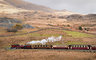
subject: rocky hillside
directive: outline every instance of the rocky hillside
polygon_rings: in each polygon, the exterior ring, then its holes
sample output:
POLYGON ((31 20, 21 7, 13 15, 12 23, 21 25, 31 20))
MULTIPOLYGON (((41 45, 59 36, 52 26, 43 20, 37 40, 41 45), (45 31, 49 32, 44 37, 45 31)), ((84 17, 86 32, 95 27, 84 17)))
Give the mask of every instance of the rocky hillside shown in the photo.
POLYGON ((0 0, 0 13, 18 13, 23 11, 27 11, 27 10, 19 8, 17 8, 11 5, 7 2, 3 0, 0 0))
POLYGON ((20 24, 24 27, 22 28, 35 28, 28 24, 24 24, 22 21, 15 19, 9 18, 3 17, 5 18, 0 18, 0 27, 10 28, 14 26, 16 24, 20 24))
POLYGON ((53 12, 54 10, 50 8, 38 5, 27 2, 26 2, 22 0, 4 0, 4 1, 13 6, 17 8, 20 8, 28 10, 34 10, 47 12, 53 12))
MULTIPOLYGON (((40 11, 45 13, 46 11, 46 13, 53 12, 52 14, 59 16, 66 15, 70 15, 75 13, 65 10, 60 10, 62 11, 58 10, 55 10, 44 6, 33 4, 29 2, 27 2, 23 0, 0 0, 0 13, 18 13, 23 12, 36 11, 40 11)), ((44 14, 43 13, 43 15, 44 15, 44 14)))
POLYGON ((95 20, 96 22, 96 14, 91 14, 83 15, 77 14, 73 14, 66 17, 67 20, 95 20))
MULTIPOLYGON (((71 20, 95 20, 96 18, 96 14, 92 14, 84 15, 77 13, 72 12, 65 9, 63 10, 57 10, 51 9, 47 7, 42 6, 30 3, 23 0, 0 0, 0 13, 3 13, 4 17, 6 15, 10 17, 11 16, 11 18, 14 17, 12 18, 17 18, 18 19, 19 18, 25 20, 25 19, 32 20, 33 18, 40 19, 47 19, 47 20, 51 18, 53 18, 66 19, 70 21, 71 20), (9 15, 5 14, 6 13, 12 13, 12 15, 9 15), (49 12, 53 12, 54 13, 49 13, 49 12)), ((1 17, 2 15, 3 14, 0 15, 1 17)))

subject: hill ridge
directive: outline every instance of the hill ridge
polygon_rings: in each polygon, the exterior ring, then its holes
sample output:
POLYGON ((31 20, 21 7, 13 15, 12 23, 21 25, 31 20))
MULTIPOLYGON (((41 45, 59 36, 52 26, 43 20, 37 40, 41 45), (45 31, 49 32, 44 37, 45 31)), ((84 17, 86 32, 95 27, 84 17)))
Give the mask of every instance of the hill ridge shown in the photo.
POLYGON ((20 8, 28 10, 38 10, 36 11, 40 10, 39 11, 49 12, 53 12, 54 10, 48 7, 43 6, 34 4, 29 2, 27 2, 23 0, 4 0, 4 1, 17 8, 20 8))

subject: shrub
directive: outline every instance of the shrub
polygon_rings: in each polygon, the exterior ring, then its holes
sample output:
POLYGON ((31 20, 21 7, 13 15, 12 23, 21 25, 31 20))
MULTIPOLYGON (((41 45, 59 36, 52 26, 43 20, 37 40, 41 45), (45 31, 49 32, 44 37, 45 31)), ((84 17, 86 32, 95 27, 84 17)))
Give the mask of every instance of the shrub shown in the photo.
POLYGON ((20 24, 17 24, 12 27, 15 29, 20 30, 24 27, 20 24))
POLYGON ((19 30, 16 29, 11 28, 7 29, 7 32, 17 32, 19 30))
POLYGON ((80 26, 79 25, 79 30, 83 30, 84 29, 80 26))
POLYGON ((67 25, 67 27, 70 27, 70 25, 67 25))

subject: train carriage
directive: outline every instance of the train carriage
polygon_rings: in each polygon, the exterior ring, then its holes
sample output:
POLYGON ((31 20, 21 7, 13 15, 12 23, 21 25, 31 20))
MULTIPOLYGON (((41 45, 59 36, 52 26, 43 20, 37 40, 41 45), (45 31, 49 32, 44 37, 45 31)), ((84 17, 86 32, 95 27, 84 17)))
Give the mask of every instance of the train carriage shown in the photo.
POLYGON ((17 44, 13 44, 12 46, 11 44, 11 49, 16 48, 21 45, 17 44))
POLYGON ((11 45, 11 49, 66 49, 79 50, 96 50, 96 45, 28 45, 30 44, 25 45, 13 44, 15 45, 11 45))
POLYGON ((31 45, 24 45, 24 49, 32 49, 31 45))
POLYGON ((34 49, 51 49, 52 47, 52 45, 32 45, 30 46, 34 49))
POLYGON ((53 45, 53 49, 68 49, 68 46, 66 45, 53 45))
POLYGON ((96 50, 96 45, 91 45, 91 49, 94 50, 96 50))
POLYGON ((22 49, 31 49, 31 45, 23 45, 15 44, 10 46, 12 47, 10 48, 22 49))
POLYGON ((24 46, 22 45, 20 45, 15 48, 17 49, 24 49, 24 46))
POLYGON ((69 45, 69 49, 73 49, 74 51, 74 49, 81 50, 89 50, 91 46, 89 45, 69 45))

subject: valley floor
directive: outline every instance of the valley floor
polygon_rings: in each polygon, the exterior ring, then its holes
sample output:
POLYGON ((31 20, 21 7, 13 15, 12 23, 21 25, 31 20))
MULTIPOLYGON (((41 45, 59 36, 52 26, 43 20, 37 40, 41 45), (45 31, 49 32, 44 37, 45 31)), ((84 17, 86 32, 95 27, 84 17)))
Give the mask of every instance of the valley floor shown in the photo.
MULTIPOLYGON (((62 51, 50 50, 34 50, 28 49, 30 50, 25 49, 25 50, 22 49, 18 50, 20 49, 16 50, 6 50, 5 48, 11 47, 9 46, 12 44, 26 44, 26 43, 34 40, 35 41, 45 39, 52 36, 58 37, 58 36, 62 35, 63 39, 62 37, 62 41, 55 42, 49 43, 46 44, 59 45, 63 45, 67 44, 65 45, 76 44, 88 44, 92 45, 94 44, 95 46, 96 42, 96 35, 84 33, 82 32, 71 31, 67 30, 53 29, 45 29, 47 30, 43 30, 36 32, 23 35, 14 36, 4 37, 0 37, 0 60, 96 60, 96 53, 87 52, 83 52, 69 51, 64 51, 60 50, 62 51)), ((16 33, 5 33, 5 31, 1 32, 3 33, 0 32, 0 35, 5 34, 3 35, 9 34, 7 35, 12 34, 25 33, 29 31, 35 31, 39 29, 28 30, 30 29, 22 29, 24 30, 19 31, 16 33)))

